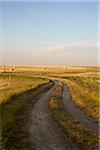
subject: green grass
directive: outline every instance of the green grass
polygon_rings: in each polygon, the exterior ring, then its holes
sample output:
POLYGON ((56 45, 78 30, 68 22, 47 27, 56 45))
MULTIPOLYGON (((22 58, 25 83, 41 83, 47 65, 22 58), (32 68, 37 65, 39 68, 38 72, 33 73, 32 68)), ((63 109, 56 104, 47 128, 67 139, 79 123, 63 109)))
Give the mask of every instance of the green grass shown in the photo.
POLYGON ((72 116, 68 114, 68 113, 65 109, 62 99, 61 95, 62 87, 63 86, 58 86, 54 92, 50 100, 49 105, 52 112, 52 114, 55 120, 58 124, 59 126, 66 135, 67 136, 71 138, 73 142, 75 142, 79 148, 81 150, 98 150, 99 148, 99 140, 97 135, 93 134, 82 125, 78 122, 74 120, 72 116))
MULTIPOLYGON (((26 125, 28 120, 29 120, 29 116, 31 109, 37 100, 38 97, 50 87, 52 83, 49 83, 49 80, 40 78, 36 78, 23 75, 11 75, 10 83, 9 87, 8 87, 0 91, 0 92, 2 91, 2 95, 6 95, 3 100, 3 96, 2 98, 2 101, 0 105, 1 119, 1 134, 0 145, 0 149, 7 150, 12 150, 27 149, 35 149, 34 144, 32 147, 32 144, 28 138, 29 137, 28 128, 26 125), (44 85, 45 87, 45 88, 39 92, 36 93, 37 89, 44 85)), ((6 73, 2 78, 6 78, 4 79, 7 80, 8 76, 6 73)), ((1 94, 0 96, 1 98, 1 94)))

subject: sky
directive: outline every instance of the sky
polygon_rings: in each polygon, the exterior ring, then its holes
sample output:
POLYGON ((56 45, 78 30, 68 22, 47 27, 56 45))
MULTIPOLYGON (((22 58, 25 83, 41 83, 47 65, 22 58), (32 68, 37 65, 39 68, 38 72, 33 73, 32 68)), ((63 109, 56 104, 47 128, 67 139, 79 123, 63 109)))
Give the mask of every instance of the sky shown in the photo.
POLYGON ((98 13, 99 13, 98 9, 99 5, 96 1, 81 1, 83 2, 77 1, 62 1, 57 2, 47 1, 24 1, 20 2, 8 1, 0 1, 0 65, 59 65, 73 65, 77 66, 84 65, 82 66, 89 65, 98 65, 98 45, 100 45, 98 41, 98 13))

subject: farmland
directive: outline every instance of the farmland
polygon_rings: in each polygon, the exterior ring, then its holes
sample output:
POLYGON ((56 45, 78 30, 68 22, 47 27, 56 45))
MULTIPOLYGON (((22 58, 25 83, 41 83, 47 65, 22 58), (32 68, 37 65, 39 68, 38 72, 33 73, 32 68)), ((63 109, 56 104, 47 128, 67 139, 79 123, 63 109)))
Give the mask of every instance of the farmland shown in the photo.
POLYGON ((1 121, 1 127, 0 148, 4 150, 17 150, 21 149, 25 150, 30 149, 44 149, 48 150, 49 149, 54 150, 59 147, 61 149, 65 149, 95 150, 99 150, 99 126, 98 128, 99 120, 99 90, 100 82, 99 74, 100 70, 99 67, 86 67, 52 66, 34 66, 36 67, 28 66, 0 66, 0 99, 1 121), (54 126, 56 122, 57 126, 54 126))

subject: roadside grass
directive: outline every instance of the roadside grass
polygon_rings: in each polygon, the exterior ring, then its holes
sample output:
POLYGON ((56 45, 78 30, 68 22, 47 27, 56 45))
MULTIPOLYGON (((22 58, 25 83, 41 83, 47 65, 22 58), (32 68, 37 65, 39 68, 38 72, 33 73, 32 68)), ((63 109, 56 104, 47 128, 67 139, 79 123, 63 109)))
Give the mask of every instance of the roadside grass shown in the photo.
POLYGON ((99 148, 99 139, 97 135, 93 134, 81 124, 79 122, 75 121, 71 115, 69 115, 64 106, 62 99, 62 86, 60 85, 58 85, 56 89, 52 95, 51 100, 50 98, 49 104, 51 111, 55 121, 57 122, 59 126, 66 135, 67 136, 71 138, 73 142, 75 142, 79 148, 81 150, 98 150, 99 148))
POLYGON ((2 81, 3 84, 5 81, 6 85, 7 86, 2 87, 2 86, 1 84, 0 93, 0 103, 7 103, 5 102, 9 101, 10 97, 13 95, 15 96, 16 94, 20 94, 20 93, 33 88, 43 83, 45 83, 49 81, 46 79, 38 78, 23 74, 7 73, 2 73, 1 75, 0 73, 0 78, 2 81))
MULTIPOLYGON (((28 123, 30 115, 31 107, 33 107, 38 98, 42 93, 46 91, 51 87, 52 83, 48 82, 50 81, 46 79, 32 78, 32 79, 24 77, 24 80, 30 80, 23 83, 23 80, 21 80, 21 76, 17 81, 15 88, 14 86, 10 88, 10 92, 11 92, 9 96, 6 96, 7 100, 2 101, 2 102, 0 105, 0 114, 1 130, 0 145, 0 149, 5 150, 20 150, 35 149, 35 146, 30 143, 28 129, 29 131, 28 123), (24 88, 20 88, 22 87, 18 85, 26 86, 24 88), (16 91, 18 87, 18 91, 16 93, 16 91), (30 81, 30 85, 29 83, 30 81)), ((6 94, 9 94, 9 90, 8 89, 6 94)), ((13 80, 15 80, 16 82, 16 76, 13 80)), ((15 83, 11 83, 11 85, 13 84, 15 83)), ((12 82, 14 81, 10 81, 12 82)), ((5 92, 4 90, 3 92, 5 92)))
POLYGON ((89 116, 90 116, 98 122, 99 120, 99 116, 100 118, 99 113, 99 91, 100 83, 99 83, 97 78, 91 78, 83 77, 85 78, 74 77, 76 78, 72 78, 66 79, 66 82, 69 88, 70 93, 72 97, 72 99, 76 104, 78 106, 84 110, 85 112, 89 114, 89 116))

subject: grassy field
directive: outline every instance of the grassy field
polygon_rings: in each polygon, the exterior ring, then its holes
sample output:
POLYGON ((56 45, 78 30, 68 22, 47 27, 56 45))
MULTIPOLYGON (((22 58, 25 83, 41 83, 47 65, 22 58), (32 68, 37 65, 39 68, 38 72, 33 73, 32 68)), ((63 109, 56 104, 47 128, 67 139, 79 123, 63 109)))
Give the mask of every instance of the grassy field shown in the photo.
MULTIPOLYGON (((28 135, 28 133, 26 133, 26 129, 24 132, 23 125, 23 124, 27 124, 24 122, 28 120, 24 119, 28 117, 27 108, 28 110, 28 105, 31 105, 35 103, 36 101, 35 96, 36 98, 36 94, 34 93, 33 93, 35 89, 37 89, 42 86, 41 85, 49 83, 49 80, 40 78, 33 77, 29 75, 22 74, 8 73, 2 73, 4 74, 0 74, 0 100, 1 124, 1 131, 0 148, 3 149, 10 149, 8 150, 18 149, 22 147, 22 149, 29 148, 28 146, 32 144, 28 143, 28 138, 26 141, 22 141, 23 138, 21 137, 27 137, 28 135)), ((39 94, 38 95, 39 97, 39 94)), ((29 110, 28 111, 29 113, 29 110)))
MULTIPOLYGON (((99 67, 69 67, 61 66, 63 67, 51 66, 36 66, 32 67, 24 66, 0 66, 0 112, 1 126, 0 148, 10 150, 14 150, 23 149, 35 149, 34 145, 32 146, 30 142, 27 137, 28 137, 28 129, 23 129, 23 125, 26 124, 26 121, 29 116, 30 111, 30 107, 33 107, 36 102, 38 97, 45 91, 49 89, 51 85, 48 78, 57 80, 58 79, 65 81, 69 88, 70 94, 74 103, 97 122, 99 121, 99 99, 100 79, 99 75, 100 69, 99 67), (42 91, 36 94, 34 91, 38 90, 43 85, 48 85, 42 91), (12 72, 11 68, 15 68, 12 72)), ((57 122, 66 135, 70 137, 78 146, 81 150, 98 150, 98 137, 88 131, 85 127, 81 125, 70 116, 65 109, 62 100, 61 102, 62 83, 58 81, 58 87, 54 92, 51 98, 49 105, 51 109, 54 118, 57 122)), ((29 127, 24 127, 27 128, 29 127)))
POLYGON ((39 86, 41 84, 46 82, 48 80, 44 80, 40 78, 36 78, 31 76, 32 75, 13 73, 4 73, 2 74, 1 72, 0 77, 0 103, 7 103, 5 102, 9 101, 10 98, 13 94, 15 96, 16 95, 27 90, 34 88, 37 86, 39 86))

